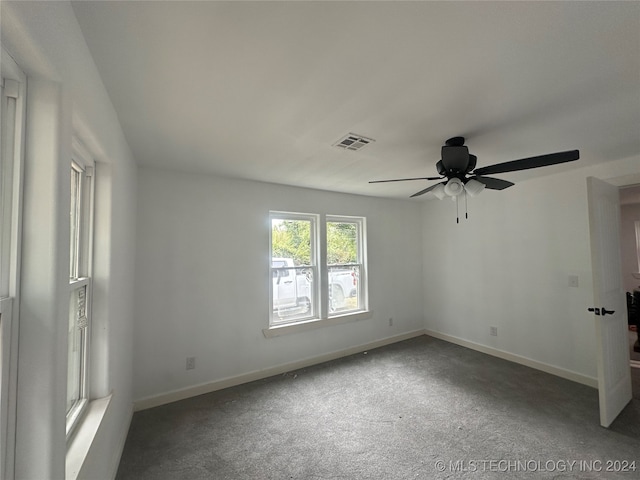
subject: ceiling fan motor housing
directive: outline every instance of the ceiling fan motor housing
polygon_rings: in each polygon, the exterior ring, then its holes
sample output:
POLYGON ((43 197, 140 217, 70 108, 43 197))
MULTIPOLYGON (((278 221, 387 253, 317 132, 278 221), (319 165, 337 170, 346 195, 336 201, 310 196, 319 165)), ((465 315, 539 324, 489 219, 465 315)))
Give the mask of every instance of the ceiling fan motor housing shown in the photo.
POLYGON ((467 146, 445 146, 442 147, 441 152, 442 164, 446 172, 453 174, 462 174, 466 173, 469 163, 469 152, 467 146))

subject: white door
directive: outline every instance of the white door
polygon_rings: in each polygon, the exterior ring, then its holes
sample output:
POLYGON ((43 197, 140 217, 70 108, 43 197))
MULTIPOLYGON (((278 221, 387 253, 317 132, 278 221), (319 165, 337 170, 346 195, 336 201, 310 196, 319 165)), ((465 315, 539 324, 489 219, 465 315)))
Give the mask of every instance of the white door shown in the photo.
POLYGON ((600 420, 602 426, 609 427, 618 415, 632 398, 626 316, 626 306, 622 282, 620 251, 620 209, 618 188, 599 179, 588 177, 587 182, 591 249, 592 257, 594 300, 593 310, 595 319, 600 420))

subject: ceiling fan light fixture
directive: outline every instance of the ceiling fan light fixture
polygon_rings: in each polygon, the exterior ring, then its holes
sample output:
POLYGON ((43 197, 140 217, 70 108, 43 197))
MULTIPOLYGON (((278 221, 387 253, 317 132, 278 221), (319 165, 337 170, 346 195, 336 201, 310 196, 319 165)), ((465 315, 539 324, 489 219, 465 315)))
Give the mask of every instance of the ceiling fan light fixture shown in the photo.
POLYGON ((464 187, 461 180, 455 177, 450 179, 444 187, 444 192, 449 196, 455 197, 462 193, 464 189, 464 187))
POLYGON ((438 184, 431 192, 440 200, 442 200, 446 195, 444 186, 442 184, 438 184))
POLYGON ((464 188, 469 195, 473 197, 479 194, 485 189, 486 185, 478 180, 473 179, 469 179, 464 186, 464 188))

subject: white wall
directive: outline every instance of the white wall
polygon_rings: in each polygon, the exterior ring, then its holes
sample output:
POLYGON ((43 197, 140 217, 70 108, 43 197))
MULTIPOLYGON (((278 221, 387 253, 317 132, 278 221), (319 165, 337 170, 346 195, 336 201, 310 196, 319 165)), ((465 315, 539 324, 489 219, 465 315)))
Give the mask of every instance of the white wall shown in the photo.
POLYGON ((638 260, 636 243, 635 222, 640 220, 640 203, 621 205, 621 246, 622 266, 624 287, 626 291, 631 292, 635 289, 640 289, 640 279, 634 278, 631 273, 638 273, 638 260))
POLYGON ((640 172, 640 159, 634 158, 602 165, 525 181, 501 192, 487 191, 469 201, 470 219, 455 225, 455 206, 449 201, 428 201, 423 207, 425 327, 429 330, 533 360, 563 370, 570 378, 574 372, 588 381, 596 377, 594 317, 585 310, 592 304, 593 294, 586 183, 587 175, 606 179, 640 172), (578 275, 580 285, 576 288, 569 286, 569 275, 578 275), (498 337, 489 336, 489 326, 498 326, 498 337))
POLYGON ((2 44, 27 75, 27 102, 23 266, 18 371, 18 413, 16 431, 16 478, 35 479, 65 478, 66 443, 65 434, 69 239, 69 171, 72 134, 78 135, 95 157, 97 164, 94 288, 93 366, 97 367, 92 379, 91 396, 98 397, 113 392, 113 399, 79 474, 79 478, 104 479, 113 477, 132 414, 132 334, 135 227, 135 186, 137 169, 120 127, 117 117, 91 57, 69 2, 10 2, 2 1, 2 44))
POLYGON ((206 176, 178 173, 141 167, 138 182, 138 242, 136 258, 136 300, 134 397, 138 400, 285 364, 422 329, 422 279, 420 209, 416 202, 395 201, 206 176), (273 338, 264 338, 262 329, 268 326, 269 254, 269 210, 354 215, 367 217, 370 307, 374 318, 273 338), (196 370, 185 371, 186 356, 196 356, 196 370), (392 328, 387 324, 390 316, 395 320, 392 328))

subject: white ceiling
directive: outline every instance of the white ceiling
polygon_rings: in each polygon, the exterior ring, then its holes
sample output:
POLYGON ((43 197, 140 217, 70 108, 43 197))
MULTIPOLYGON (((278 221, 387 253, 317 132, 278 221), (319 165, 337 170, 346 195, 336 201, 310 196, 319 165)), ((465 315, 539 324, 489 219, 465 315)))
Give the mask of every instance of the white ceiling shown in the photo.
POLYGON ((136 159, 143 165, 369 195, 404 198, 428 185, 426 181, 368 185, 368 180, 433 175, 443 142, 451 136, 464 135, 472 153, 478 156, 478 166, 564 150, 580 149, 579 162, 498 176, 513 181, 640 154, 640 2, 246 2, 145 2, 79 1, 72 5, 136 159), (377 140, 357 153, 331 146, 349 131, 377 140))

